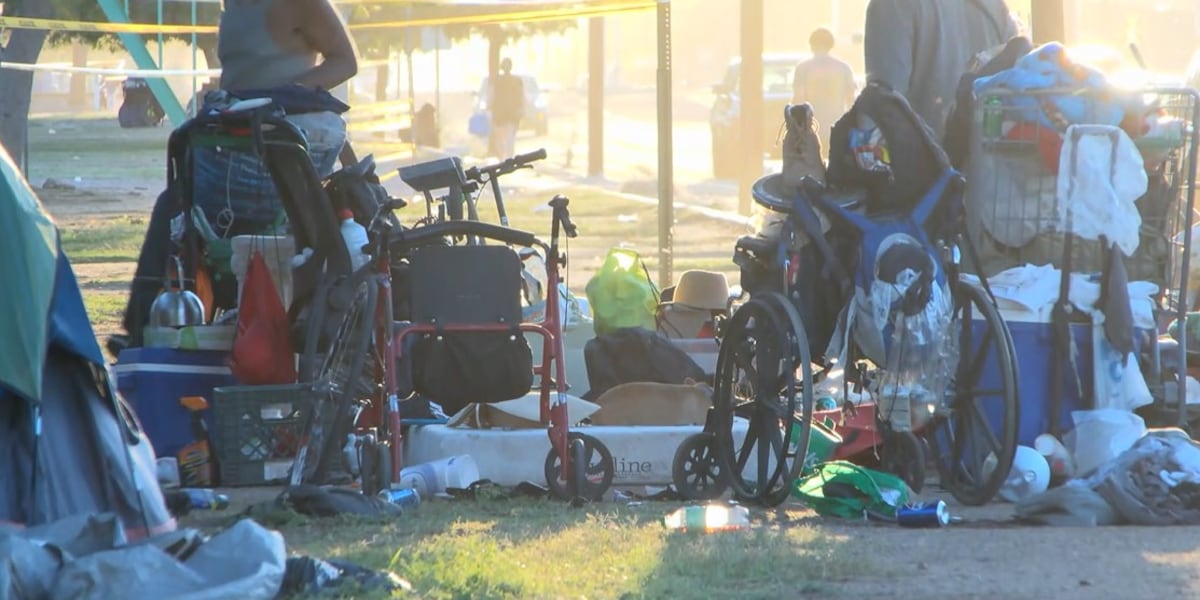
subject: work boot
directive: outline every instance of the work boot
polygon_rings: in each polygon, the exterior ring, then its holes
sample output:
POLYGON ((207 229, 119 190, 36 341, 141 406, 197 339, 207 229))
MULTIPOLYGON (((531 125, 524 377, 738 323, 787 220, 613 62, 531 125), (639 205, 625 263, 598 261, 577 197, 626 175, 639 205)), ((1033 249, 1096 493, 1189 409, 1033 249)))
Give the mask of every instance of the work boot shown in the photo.
POLYGON ((806 103, 787 105, 784 110, 785 133, 782 145, 782 173, 785 184, 799 190, 805 177, 811 178, 824 186, 826 178, 826 168, 821 158, 822 150, 819 132, 819 125, 814 118, 811 106, 806 103))

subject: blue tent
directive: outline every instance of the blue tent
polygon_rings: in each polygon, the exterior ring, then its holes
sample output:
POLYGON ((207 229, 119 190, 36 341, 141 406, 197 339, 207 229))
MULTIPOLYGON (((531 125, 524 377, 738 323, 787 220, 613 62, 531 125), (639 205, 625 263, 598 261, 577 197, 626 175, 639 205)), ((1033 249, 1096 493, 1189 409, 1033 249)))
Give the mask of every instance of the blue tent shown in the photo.
POLYGON ((82 514, 113 513, 119 517, 128 536, 138 537, 175 528, 155 479, 154 454, 135 417, 111 383, 68 258, 61 251, 57 227, 5 151, 0 147, 0 277, 6 288, 0 298, 0 408, 0 521, 32 526, 82 514))

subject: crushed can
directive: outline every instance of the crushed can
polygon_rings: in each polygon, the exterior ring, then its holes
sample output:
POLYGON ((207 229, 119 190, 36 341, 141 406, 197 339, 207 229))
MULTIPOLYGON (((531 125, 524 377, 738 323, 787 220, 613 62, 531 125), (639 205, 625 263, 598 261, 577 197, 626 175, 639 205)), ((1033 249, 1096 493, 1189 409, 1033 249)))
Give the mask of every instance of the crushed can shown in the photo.
POLYGON ((416 509, 421 503, 420 495, 415 489, 407 488, 401 488, 399 489, 384 489, 377 494, 377 497, 392 504, 399 506, 404 510, 416 509))
POLYGON ((944 501, 939 500, 932 502, 919 503, 902 506, 897 510, 896 521, 901 527, 916 528, 935 528, 947 526, 950 522, 950 516, 947 505, 944 501))

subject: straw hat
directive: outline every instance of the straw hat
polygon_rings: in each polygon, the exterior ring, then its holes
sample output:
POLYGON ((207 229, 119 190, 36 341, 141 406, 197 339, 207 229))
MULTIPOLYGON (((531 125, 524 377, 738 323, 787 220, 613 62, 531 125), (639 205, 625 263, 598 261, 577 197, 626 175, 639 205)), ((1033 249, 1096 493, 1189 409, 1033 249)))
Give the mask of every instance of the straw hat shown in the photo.
POLYGON ((715 312, 725 312, 728 308, 729 289, 725 276, 720 273, 697 270, 690 270, 683 273, 674 289, 669 302, 663 302, 660 306, 658 318, 658 331, 670 338, 691 338, 711 336, 711 333, 706 334, 706 325, 710 331, 715 312))
POLYGON ((728 306, 729 287, 725 276, 721 273, 698 270, 688 270, 681 275, 675 287, 671 302, 664 302, 663 305, 680 305, 684 307, 708 311, 726 311, 728 306))

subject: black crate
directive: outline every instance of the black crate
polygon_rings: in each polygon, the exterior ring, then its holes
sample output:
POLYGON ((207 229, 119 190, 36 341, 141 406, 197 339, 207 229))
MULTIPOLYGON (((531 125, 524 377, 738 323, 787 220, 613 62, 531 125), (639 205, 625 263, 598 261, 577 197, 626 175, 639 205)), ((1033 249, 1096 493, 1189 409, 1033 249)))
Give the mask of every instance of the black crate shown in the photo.
POLYGON ((221 485, 234 487, 270 484, 285 480, 288 476, 308 414, 318 397, 309 384, 288 384, 259 386, 235 386, 215 388, 213 394, 213 427, 210 434, 219 464, 221 485))

